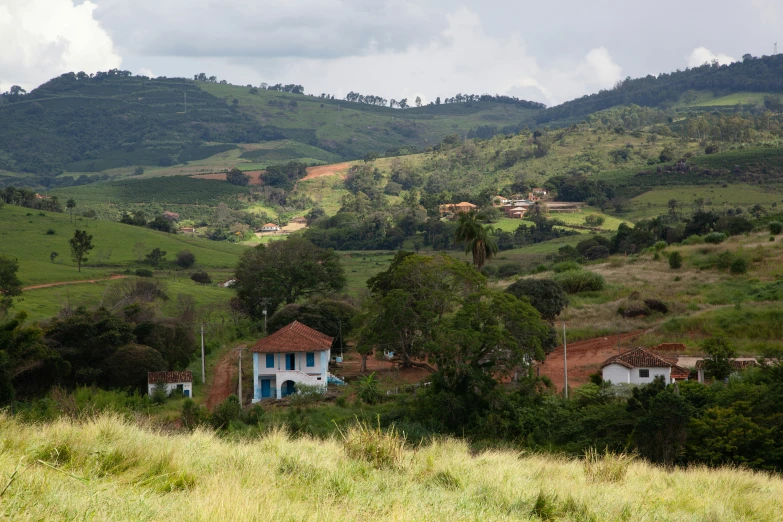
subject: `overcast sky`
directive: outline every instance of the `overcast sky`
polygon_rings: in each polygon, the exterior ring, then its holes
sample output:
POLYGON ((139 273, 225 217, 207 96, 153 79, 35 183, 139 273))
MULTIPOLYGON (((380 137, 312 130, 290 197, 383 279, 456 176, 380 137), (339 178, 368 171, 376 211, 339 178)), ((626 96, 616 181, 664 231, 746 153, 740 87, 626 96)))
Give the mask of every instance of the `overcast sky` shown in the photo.
POLYGON ((783 0, 613 0, 483 1, 333 0, 0 0, 0 92, 17 83, 28 90, 65 71, 91 71, 119 68, 146 75, 191 77, 201 71, 236 84, 295 83, 304 85, 306 93, 329 93, 341 98, 351 90, 396 99, 421 95, 425 101, 462 92, 508 94, 552 105, 612 86, 618 79, 672 71, 716 59, 725 64, 748 53, 758 56, 772 54, 774 41, 780 40, 783 51, 783 0))

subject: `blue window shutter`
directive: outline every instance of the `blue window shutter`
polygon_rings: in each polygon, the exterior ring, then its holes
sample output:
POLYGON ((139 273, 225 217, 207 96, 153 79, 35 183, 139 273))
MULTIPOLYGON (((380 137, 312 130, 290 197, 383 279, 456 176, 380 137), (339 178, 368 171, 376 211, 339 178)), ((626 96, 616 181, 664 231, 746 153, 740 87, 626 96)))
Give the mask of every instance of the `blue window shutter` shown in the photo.
POLYGON ((275 367, 274 354, 266 354, 266 367, 269 368, 273 368, 275 367))
POLYGON ((314 353, 306 353, 306 366, 309 367, 314 367, 314 353))

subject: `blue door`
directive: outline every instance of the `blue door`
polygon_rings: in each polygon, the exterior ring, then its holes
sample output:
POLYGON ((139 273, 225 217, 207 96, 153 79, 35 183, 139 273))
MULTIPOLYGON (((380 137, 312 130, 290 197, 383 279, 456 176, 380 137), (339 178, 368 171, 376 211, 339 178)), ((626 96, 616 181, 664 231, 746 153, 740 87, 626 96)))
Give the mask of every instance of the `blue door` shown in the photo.
POLYGON ((291 353, 293 354, 286 354, 286 370, 295 370, 295 354, 291 353))
POLYGON ((265 379, 261 381, 261 394, 262 398, 267 398, 271 396, 271 382, 269 379, 265 379))
POLYGON ((282 394, 283 397, 294 394, 296 390, 295 387, 295 383, 292 381, 286 381, 283 385, 281 390, 282 394))
POLYGON ((184 396, 185 398, 189 398, 190 396, 190 390, 184 390, 184 396))

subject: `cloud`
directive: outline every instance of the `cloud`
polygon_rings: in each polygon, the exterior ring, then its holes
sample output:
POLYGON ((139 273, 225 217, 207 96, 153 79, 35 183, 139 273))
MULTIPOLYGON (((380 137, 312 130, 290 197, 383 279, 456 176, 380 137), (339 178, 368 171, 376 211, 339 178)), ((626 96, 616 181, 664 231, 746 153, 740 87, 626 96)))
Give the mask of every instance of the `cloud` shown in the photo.
POLYGON ((723 54, 715 54, 710 50, 704 47, 697 47, 692 51, 690 55, 686 57, 688 67, 698 67, 716 60, 723 65, 731 63, 738 60, 730 56, 723 54))
POLYGON ((0 0, 0 62, 0 90, 5 91, 13 84, 20 85, 28 90, 53 77, 65 72, 76 71, 95 72, 119 67, 122 62, 121 57, 114 51, 112 41, 92 16, 97 5, 87 1, 75 6, 71 0, 0 0))

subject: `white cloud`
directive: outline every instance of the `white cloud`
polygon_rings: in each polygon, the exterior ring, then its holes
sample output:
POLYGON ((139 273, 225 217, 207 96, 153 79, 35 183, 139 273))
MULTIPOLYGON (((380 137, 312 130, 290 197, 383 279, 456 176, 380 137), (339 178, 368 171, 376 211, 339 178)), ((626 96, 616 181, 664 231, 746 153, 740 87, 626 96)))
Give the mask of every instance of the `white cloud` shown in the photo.
POLYGON ((145 77, 153 78, 155 77, 154 73, 149 69, 143 67, 139 69, 138 74, 142 76, 147 76, 145 77))
POLYGON ((715 54, 710 50, 704 47, 697 47, 692 51, 690 55, 686 57, 688 67, 698 67, 716 60, 722 65, 728 64, 738 60, 725 54, 715 54))
POLYGON ((501 37, 488 34, 477 13, 462 6, 446 16, 446 28, 424 43, 407 45, 404 49, 378 49, 370 45, 357 55, 333 58, 269 59, 261 57, 230 60, 188 61, 190 69, 200 66, 208 72, 238 84, 269 82, 294 82, 303 84, 307 92, 318 94, 326 92, 342 98, 350 90, 397 99, 407 98, 410 105, 418 94, 425 103, 437 97, 452 96, 459 92, 479 94, 508 94, 545 103, 551 105, 605 88, 611 88, 622 76, 622 70, 612 59, 607 49, 601 47, 591 50, 581 59, 561 62, 543 67, 528 50, 521 36, 517 34, 501 37))
POLYGON ((71 0, 0 0, 0 91, 5 91, 13 84, 20 85, 28 90, 64 72, 76 71, 95 72, 119 67, 122 62, 121 57, 114 51, 112 41, 92 16, 97 6, 88 0, 76 6, 71 0))
POLYGON ((779 16, 780 18, 779 9, 780 9, 779 0, 752 0, 751 3, 758 11, 760 20, 764 25, 776 26, 779 22, 779 16))

